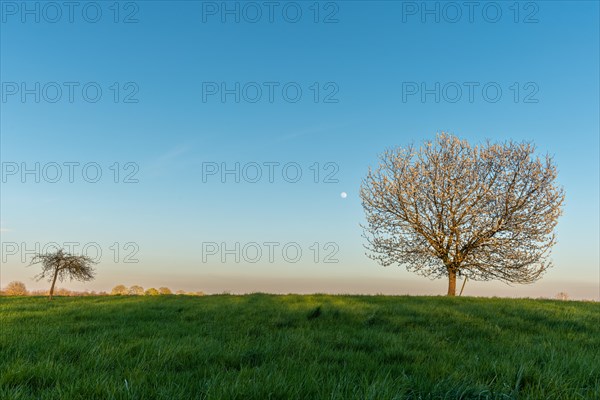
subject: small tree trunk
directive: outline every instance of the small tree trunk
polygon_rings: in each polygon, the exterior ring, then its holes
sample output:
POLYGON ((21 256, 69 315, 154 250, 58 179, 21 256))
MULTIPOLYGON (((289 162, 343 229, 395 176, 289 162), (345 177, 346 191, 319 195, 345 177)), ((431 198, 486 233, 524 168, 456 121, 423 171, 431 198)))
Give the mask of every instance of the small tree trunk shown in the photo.
POLYGON ((459 296, 462 296, 465 286, 466 283, 468 279, 468 277, 465 277, 465 278, 462 285, 461 290, 459 294, 459 296))
POLYGON ((52 300, 53 293, 54 291, 55 285, 57 278, 58 273, 58 269, 56 269, 54 275, 52 283, 49 294, 49 300, 52 300))
POLYGON ((455 296, 456 288, 456 270, 452 269, 448 269, 449 282, 448 287, 448 291, 447 296, 455 296))

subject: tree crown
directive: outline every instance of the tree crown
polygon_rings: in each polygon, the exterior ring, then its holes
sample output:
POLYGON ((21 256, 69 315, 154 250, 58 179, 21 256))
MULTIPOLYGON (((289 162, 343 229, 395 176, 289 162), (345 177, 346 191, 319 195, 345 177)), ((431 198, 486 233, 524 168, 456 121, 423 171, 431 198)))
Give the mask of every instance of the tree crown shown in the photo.
POLYGON ((541 157, 535 156, 535 147, 530 143, 488 143, 473 147, 466 141, 442 132, 434 141, 428 141, 419 147, 411 146, 389 150, 380 155, 380 165, 374 170, 370 169, 362 184, 360 193, 366 216, 366 223, 363 227, 369 256, 384 265, 402 264, 412 271, 435 278, 455 273, 477 280, 499 279, 505 282, 528 283, 535 281, 550 265, 547 259, 556 240, 553 231, 561 214, 565 192, 555 184, 557 170, 550 156, 541 157))
POLYGON ((93 279, 95 274, 93 266, 96 262, 90 257, 82 255, 73 255, 66 252, 62 249, 59 249, 54 252, 50 252, 45 254, 36 254, 31 261, 30 265, 41 264, 42 270, 36 277, 37 281, 46 278, 51 281, 56 273, 57 277, 61 282, 68 277, 71 280, 88 281, 93 279))

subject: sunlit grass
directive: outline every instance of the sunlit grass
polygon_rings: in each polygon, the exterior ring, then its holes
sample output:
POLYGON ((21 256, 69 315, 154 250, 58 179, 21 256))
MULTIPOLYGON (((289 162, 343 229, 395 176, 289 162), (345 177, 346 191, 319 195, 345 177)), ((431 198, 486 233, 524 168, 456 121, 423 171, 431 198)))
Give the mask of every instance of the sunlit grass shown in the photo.
POLYGON ((184 296, 63 298, 50 302, 43 298, 0 298, 0 399, 285 399, 474 399, 479 398, 596 399, 600 393, 600 305, 596 303, 472 298, 300 295, 278 296, 260 295, 188 297, 184 296))

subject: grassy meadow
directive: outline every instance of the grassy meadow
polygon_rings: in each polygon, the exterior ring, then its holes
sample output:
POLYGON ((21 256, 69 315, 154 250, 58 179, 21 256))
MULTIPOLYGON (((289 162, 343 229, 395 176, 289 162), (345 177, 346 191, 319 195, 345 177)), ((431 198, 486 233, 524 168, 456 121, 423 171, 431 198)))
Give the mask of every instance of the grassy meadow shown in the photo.
POLYGON ((243 296, 221 295, 199 297, 177 296, 60 297, 51 302, 41 297, 0 298, 0 399, 422 399, 600 399, 600 303, 541 300, 387 296, 277 295, 256 294, 243 296))

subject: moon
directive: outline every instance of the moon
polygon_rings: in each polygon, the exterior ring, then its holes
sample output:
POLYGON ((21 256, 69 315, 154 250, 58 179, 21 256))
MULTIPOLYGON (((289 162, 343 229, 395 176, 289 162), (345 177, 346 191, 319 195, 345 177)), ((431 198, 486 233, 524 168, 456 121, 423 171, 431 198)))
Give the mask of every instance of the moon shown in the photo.
POLYGON ((347 197, 347 193, 345 192, 341 192, 340 197, 341 195, 341 198, 345 199, 347 197))

